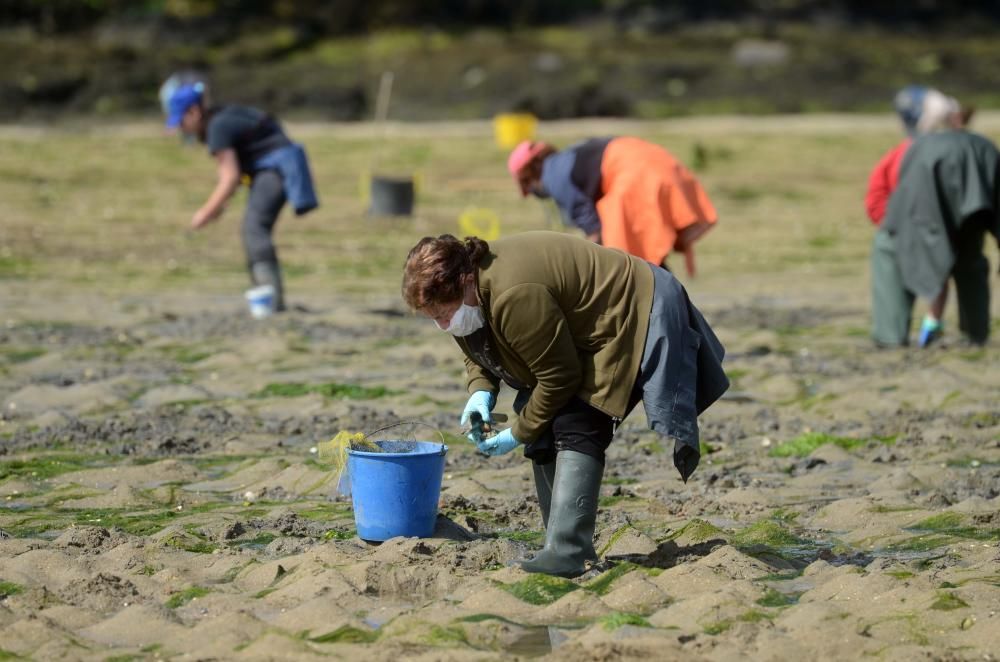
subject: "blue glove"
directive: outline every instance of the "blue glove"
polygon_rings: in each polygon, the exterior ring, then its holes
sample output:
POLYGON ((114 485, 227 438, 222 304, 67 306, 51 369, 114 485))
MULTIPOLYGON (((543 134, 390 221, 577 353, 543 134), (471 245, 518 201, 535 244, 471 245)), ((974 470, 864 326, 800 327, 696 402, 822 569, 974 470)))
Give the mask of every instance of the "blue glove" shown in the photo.
POLYGON ((469 399, 461 416, 460 423, 463 427, 470 423, 470 420, 473 414, 478 414, 479 421, 472 420, 472 429, 468 436, 471 441, 478 444, 482 439, 482 423, 492 423, 491 412, 495 404, 495 397, 492 392, 484 390, 480 390, 473 393, 469 399))
POLYGON ((507 453, 515 449, 519 444, 518 440, 513 436, 511 427, 503 430, 493 437, 483 440, 477 444, 479 451, 490 456, 499 456, 507 453))

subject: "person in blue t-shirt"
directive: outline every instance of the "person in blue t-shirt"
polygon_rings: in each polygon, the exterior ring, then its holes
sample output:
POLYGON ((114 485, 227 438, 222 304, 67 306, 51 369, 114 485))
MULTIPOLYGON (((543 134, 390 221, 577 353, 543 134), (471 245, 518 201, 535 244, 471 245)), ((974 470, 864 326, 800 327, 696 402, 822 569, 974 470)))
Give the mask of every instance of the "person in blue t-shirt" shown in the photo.
POLYGON ((167 101, 167 127, 204 143, 217 163, 217 184, 207 200, 192 216, 191 227, 196 231, 219 217, 245 175, 251 182, 241 233, 253 285, 271 285, 274 289, 273 311, 285 309, 280 265, 272 238, 273 228, 286 201, 290 202, 298 216, 317 208, 318 204, 305 151, 301 145, 292 142, 274 117, 258 109, 239 105, 209 106, 205 104, 203 83, 181 84, 171 92, 167 101))

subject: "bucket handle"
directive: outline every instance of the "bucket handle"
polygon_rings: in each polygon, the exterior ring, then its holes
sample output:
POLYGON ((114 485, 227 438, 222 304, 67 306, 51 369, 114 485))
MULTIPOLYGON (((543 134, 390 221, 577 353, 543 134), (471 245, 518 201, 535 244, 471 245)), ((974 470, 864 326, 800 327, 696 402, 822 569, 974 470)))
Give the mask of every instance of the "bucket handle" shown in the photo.
POLYGON ((365 433, 365 438, 368 439, 374 435, 391 429, 405 425, 415 425, 427 427, 433 429, 440 437, 442 445, 446 445, 445 437, 444 436, 440 429, 430 424, 419 421, 401 421, 382 427, 367 433, 365 433))

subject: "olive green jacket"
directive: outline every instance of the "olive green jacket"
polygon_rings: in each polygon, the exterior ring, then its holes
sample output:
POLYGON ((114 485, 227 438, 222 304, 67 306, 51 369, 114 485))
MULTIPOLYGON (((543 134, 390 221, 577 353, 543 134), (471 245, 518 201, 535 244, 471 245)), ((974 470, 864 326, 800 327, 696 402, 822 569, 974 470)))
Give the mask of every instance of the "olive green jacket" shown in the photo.
MULTIPOLYGON (((650 265, 639 258, 570 235, 542 231, 522 233, 490 242, 490 253, 481 261, 478 273, 478 297, 496 349, 496 360, 517 380, 533 389, 512 430, 514 437, 525 444, 535 441, 555 415, 574 395, 611 416, 623 419, 641 363, 654 291, 654 282, 650 265)), ((469 391, 486 390, 497 393, 500 379, 470 359, 470 349, 461 336, 456 340, 465 353, 469 391)))

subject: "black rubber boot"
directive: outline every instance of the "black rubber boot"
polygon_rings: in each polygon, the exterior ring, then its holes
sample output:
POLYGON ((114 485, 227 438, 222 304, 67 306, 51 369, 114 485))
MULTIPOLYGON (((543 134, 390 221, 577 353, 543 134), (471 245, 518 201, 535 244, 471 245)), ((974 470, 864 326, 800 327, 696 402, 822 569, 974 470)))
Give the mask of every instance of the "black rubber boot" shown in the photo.
POLYGON ((543 526, 547 528, 556 466, 555 460, 541 465, 533 462, 532 464, 535 487, 538 500, 543 520, 543 526))
POLYGON ((598 560, 593 544, 599 493, 604 467, 597 459, 575 451, 563 450, 557 455, 544 548, 536 557, 521 564, 523 571, 534 573, 541 573, 569 578, 580 576, 587 570, 586 562, 598 560))
POLYGON ((269 285, 273 286, 275 293, 275 303, 274 308, 275 312, 281 312, 285 310, 281 272, 279 265, 275 262, 257 262, 252 264, 251 269, 251 277, 255 285, 259 286, 264 285, 269 285))

